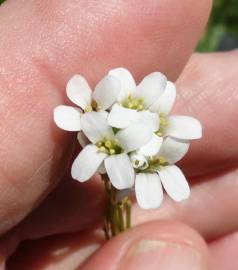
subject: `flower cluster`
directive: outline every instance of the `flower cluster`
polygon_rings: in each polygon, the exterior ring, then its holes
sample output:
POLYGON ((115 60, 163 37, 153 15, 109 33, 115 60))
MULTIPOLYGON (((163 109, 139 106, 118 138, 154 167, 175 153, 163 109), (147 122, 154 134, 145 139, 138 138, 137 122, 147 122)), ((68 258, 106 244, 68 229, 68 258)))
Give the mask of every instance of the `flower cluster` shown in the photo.
POLYGON ((113 186, 118 190, 130 189, 134 187, 138 204, 145 209, 159 207, 163 200, 163 187, 170 197, 176 201, 180 201, 188 198, 190 191, 187 181, 180 169, 174 164, 184 156, 189 148, 190 140, 197 139, 202 136, 202 130, 200 122, 193 117, 185 116, 168 116, 176 99, 176 89, 174 84, 166 79, 162 73, 156 72, 149 74, 137 85, 130 72, 124 68, 117 68, 110 71, 96 86, 93 92, 87 82, 81 75, 74 75, 68 83, 66 90, 68 98, 79 107, 59 105, 54 111, 54 121, 61 128, 68 131, 77 131, 79 142, 83 148, 73 163, 71 173, 73 178, 81 182, 87 181, 96 173, 107 174, 113 186))

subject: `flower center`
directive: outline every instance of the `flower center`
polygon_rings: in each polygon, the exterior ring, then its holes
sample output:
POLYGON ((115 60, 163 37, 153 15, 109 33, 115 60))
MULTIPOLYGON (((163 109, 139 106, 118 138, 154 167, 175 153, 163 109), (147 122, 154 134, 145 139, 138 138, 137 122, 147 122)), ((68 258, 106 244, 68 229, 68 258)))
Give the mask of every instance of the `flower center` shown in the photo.
POLYGON ((119 154, 123 152, 123 150, 121 146, 119 144, 117 140, 104 139, 102 140, 97 142, 96 145, 98 148, 100 152, 105 153, 109 155, 119 154))
POLYGON ((95 100, 92 100, 91 105, 89 105, 85 108, 85 112, 99 111, 101 108, 95 100))
POLYGON ((159 116, 160 120, 160 126, 159 130, 155 132, 156 135, 160 137, 162 137, 163 136, 168 125, 168 122, 166 116, 162 113, 161 112, 159 116))
POLYGON ((145 109, 144 105, 144 101, 143 98, 135 98, 130 95, 122 102, 122 104, 121 105, 126 108, 135 110, 140 111, 144 110, 145 109))
POLYGON ((132 163, 134 168, 138 171, 150 172, 151 173, 155 172, 163 167, 168 165, 169 164, 164 156, 155 156, 147 158, 143 156, 137 155, 131 155, 131 161, 132 163))
POLYGON ((151 170, 158 170, 160 168, 168 165, 168 163, 165 157, 163 156, 157 156, 153 157, 150 157, 148 161, 149 166, 148 169, 151 170))

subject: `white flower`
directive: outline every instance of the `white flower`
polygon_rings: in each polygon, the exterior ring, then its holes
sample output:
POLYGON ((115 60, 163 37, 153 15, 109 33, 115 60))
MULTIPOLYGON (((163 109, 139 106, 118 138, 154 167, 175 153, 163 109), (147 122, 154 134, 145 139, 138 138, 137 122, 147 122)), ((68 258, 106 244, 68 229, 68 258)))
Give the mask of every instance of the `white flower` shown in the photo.
POLYGON ((141 148, 140 153, 146 156, 152 156, 156 154, 159 150, 162 144, 164 138, 168 136, 175 139, 180 139, 188 142, 194 139, 198 139, 202 137, 202 128, 200 122, 196 119, 192 117, 188 116, 177 115, 173 116, 168 116, 174 104, 176 96, 176 89, 175 85, 171 82, 167 81, 166 87, 164 92, 160 96, 149 108, 150 111, 157 113, 160 119, 159 129, 155 133, 151 140, 146 145, 141 148))
POLYGON ((160 150, 158 154, 152 157, 146 157, 139 153, 131 154, 132 163, 136 171, 135 190, 137 201, 141 208, 148 209, 154 208, 158 208, 161 204, 163 199, 163 192, 162 185, 170 197, 174 200, 178 202, 188 198, 190 194, 189 186, 187 181, 181 170, 173 164, 178 161, 187 153, 189 146, 189 142, 171 138, 167 137, 164 141, 160 150))
MULTIPOLYGON (((132 124, 128 127, 122 130, 116 132, 109 126, 107 121, 108 113, 104 111, 100 112, 90 112, 82 115, 81 120, 81 124, 82 130, 91 143, 86 145, 75 160, 72 166, 71 173, 73 178, 82 182, 89 180, 101 167, 102 171, 104 166, 113 186, 118 189, 124 189, 132 187, 134 183, 135 173, 129 157, 127 153, 138 149, 150 140, 152 134, 150 129, 146 129, 143 124, 132 124)), ((85 142, 84 137, 82 141, 82 133, 79 133, 78 138, 81 142, 85 142)))
POLYGON ((110 71, 109 74, 117 78, 121 83, 121 90, 117 98, 118 103, 114 104, 109 115, 108 120, 110 125, 117 128, 124 128, 129 126, 133 122, 143 122, 155 132, 159 129, 159 119, 157 113, 150 113, 149 108, 160 96, 163 93, 166 86, 166 78, 163 74, 159 72, 155 72, 150 74, 143 79, 137 87, 136 84, 130 72, 123 68, 117 68, 110 71))
POLYGON ((85 78, 80 75, 74 75, 69 81, 66 88, 66 92, 69 99, 75 104, 80 107, 76 107, 61 105, 56 107, 54 111, 54 120, 58 127, 68 131, 81 131, 81 121, 80 121, 82 113, 85 112, 105 110, 109 108, 116 100, 118 93, 120 93, 121 85, 119 80, 115 77, 111 75, 105 76, 96 86, 93 92, 85 79, 85 78))
POLYGON ((180 115, 176 116, 168 116, 174 104, 176 96, 176 87, 172 82, 168 81, 165 90, 162 94, 149 108, 150 111, 158 113, 160 117, 160 129, 155 133, 159 136, 163 137, 170 136, 178 139, 187 140, 198 139, 202 137, 202 128, 200 122, 196 119, 192 117, 180 115))
POLYGON ((170 197, 176 201, 181 201, 189 197, 190 193, 188 182, 179 168, 173 165, 184 156, 189 148, 190 140, 201 138, 202 134, 202 128, 200 122, 195 118, 181 115, 177 116, 168 116, 176 99, 176 89, 174 84, 166 79, 164 75, 158 72, 151 73, 142 80, 137 86, 130 72, 123 68, 117 68, 110 71, 96 86, 93 92, 87 82, 81 75, 76 75, 71 78, 66 87, 67 97, 79 107, 59 105, 54 111, 54 121, 60 128, 70 131, 78 131, 77 139, 83 148, 73 163, 71 171, 72 177, 81 182, 87 181, 96 173, 107 174, 113 186, 119 190, 119 199, 129 192, 135 183, 135 190, 138 203, 141 207, 146 209, 159 207, 163 199, 163 187, 170 197))

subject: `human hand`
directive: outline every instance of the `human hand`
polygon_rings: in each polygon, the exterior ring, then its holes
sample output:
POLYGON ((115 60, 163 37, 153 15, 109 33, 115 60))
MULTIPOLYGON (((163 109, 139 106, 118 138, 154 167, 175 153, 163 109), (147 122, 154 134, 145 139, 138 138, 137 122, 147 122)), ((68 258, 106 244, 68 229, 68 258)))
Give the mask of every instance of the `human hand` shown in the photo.
MULTIPOLYGON (((94 246, 101 246, 100 251, 89 259, 80 269, 112 269, 123 263, 119 258, 136 239, 148 245, 138 249, 149 251, 140 253, 140 259, 136 256, 136 269, 153 265, 152 258, 158 260, 153 266, 163 268, 161 255, 168 253, 170 261, 176 262, 177 268, 184 255, 184 245, 194 247, 200 259, 197 263, 197 269, 207 269, 207 248, 199 234, 207 239, 214 269, 235 269, 235 261, 230 258, 236 247, 235 235, 229 235, 237 229, 236 214, 238 210, 235 201, 237 195, 234 168, 237 162, 237 150, 234 146, 237 135, 237 131, 233 124, 236 120, 236 83, 234 54, 198 55, 193 57, 177 83, 179 96, 177 111, 182 114, 187 112, 201 120, 204 127, 204 139, 194 143, 188 156, 183 162, 183 167, 193 185, 191 198, 182 204, 171 203, 168 198, 161 208, 155 211, 142 211, 135 206, 134 217, 135 224, 156 220, 135 228, 104 245, 102 239, 94 231, 103 215, 104 195, 99 182, 80 184, 70 180, 67 168, 63 171, 63 164, 67 164, 73 150, 69 145, 73 139, 55 127, 52 121, 52 110, 64 100, 65 83, 74 73, 82 73, 94 83, 111 68, 117 66, 126 66, 139 80, 145 74, 155 70, 163 71, 172 81, 177 78, 191 53, 200 35, 208 16, 211 1, 192 2, 188 1, 130 1, 27 1, 9 1, 0 8, 1 32, 6 33, 0 44, 1 65, 0 69, 1 107, 1 138, 0 165, 2 195, 0 199, 1 210, 0 215, 1 222, 0 229, 2 234, 1 249, 2 263, 6 259, 20 241, 27 239, 71 232, 78 232, 70 236, 60 235, 34 243, 35 249, 30 245, 28 256, 22 256, 20 261, 12 261, 8 269, 45 269, 54 262, 55 269, 74 269, 84 261, 94 246), (152 242, 152 250, 150 240, 161 240, 179 244, 183 243, 180 256, 173 250, 159 250, 157 243, 152 242), (10 230, 31 211, 32 213, 14 229, 10 230), (154 253, 152 257, 146 259, 142 254, 150 255, 150 249, 154 253), (66 253, 55 252, 67 246, 66 253), (41 202, 46 198, 39 208, 32 212, 41 202), (228 108, 224 112, 224 104, 229 104, 228 108), (188 225, 178 224, 177 220, 188 225), (209 242, 218 238, 222 240, 209 242), (89 230, 86 236, 84 229, 89 230), (227 241, 233 243, 228 246, 227 241)), ((129 269, 130 262, 126 260, 126 265, 129 269)))

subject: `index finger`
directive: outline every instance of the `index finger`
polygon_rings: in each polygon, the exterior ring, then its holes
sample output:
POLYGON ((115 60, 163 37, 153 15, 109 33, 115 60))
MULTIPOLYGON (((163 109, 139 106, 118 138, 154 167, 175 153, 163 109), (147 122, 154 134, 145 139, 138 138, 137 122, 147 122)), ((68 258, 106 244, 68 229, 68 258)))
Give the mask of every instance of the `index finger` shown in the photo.
POLYGON ((1 196, 0 201, 1 208, 0 219, 5 221, 0 224, 0 233, 7 231, 28 214, 47 194, 55 185, 59 178, 68 147, 69 137, 55 127, 52 122, 52 112, 54 107, 63 102, 66 81, 75 73, 81 73, 94 83, 111 68, 117 66, 124 66, 128 68, 139 78, 146 73, 156 70, 162 71, 171 79, 175 79, 185 64, 199 37, 207 19, 211 4, 211 0, 195 1, 164 0, 158 1, 118 1, 75 1, 41 1, 13 1, 9 0, 0 7, 0 30, 4 37, 0 42, 0 54, 1 58, 0 75, 0 98, 1 102, 0 111, 1 120, 0 127, 0 174, 1 178, 0 187, 1 196))

